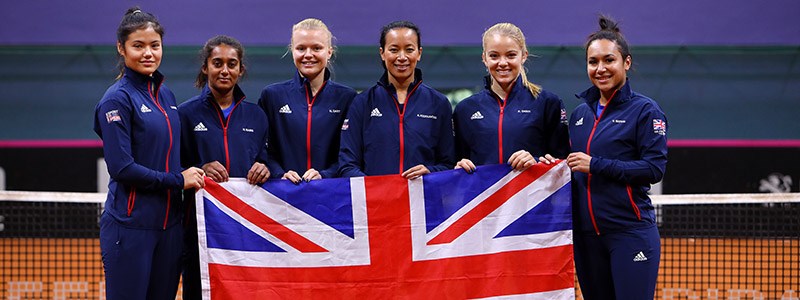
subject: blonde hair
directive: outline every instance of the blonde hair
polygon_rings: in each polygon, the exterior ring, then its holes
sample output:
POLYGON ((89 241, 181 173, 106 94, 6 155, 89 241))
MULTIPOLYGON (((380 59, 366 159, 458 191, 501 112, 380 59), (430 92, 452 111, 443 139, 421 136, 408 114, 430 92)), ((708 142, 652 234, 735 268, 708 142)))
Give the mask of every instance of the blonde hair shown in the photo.
POLYGON ((328 37, 328 46, 333 48, 333 41, 334 37, 328 28, 325 23, 318 19, 314 18, 307 18, 297 23, 292 26, 292 35, 296 31, 301 29, 308 30, 320 30, 326 33, 328 37))
MULTIPOLYGON (((515 41, 523 51, 527 51, 527 48, 524 35, 520 28, 510 23, 497 23, 485 31, 482 37, 484 52, 485 50, 488 37, 495 34, 508 37, 515 41)), ((541 91, 541 87, 529 81, 528 81, 525 68, 519 72, 524 85, 530 91, 534 98, 538 96, 541 91)))

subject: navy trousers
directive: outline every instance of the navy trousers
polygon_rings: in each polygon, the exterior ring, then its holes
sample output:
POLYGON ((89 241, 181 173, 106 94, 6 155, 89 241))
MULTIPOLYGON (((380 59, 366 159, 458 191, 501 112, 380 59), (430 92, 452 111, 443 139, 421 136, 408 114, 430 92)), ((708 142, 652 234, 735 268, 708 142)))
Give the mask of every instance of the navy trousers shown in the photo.
POLYGON ((576 270, 583 298, 588 300, 599 299, 626 299, 637 300, 654 298, 657 277, 660 259, 660 237, 656 226, 600 235, 593 232, 574 232, 574 251, 576 270))
POLYGON ((104 212, 100 221, 100 243, 106 283, 106 298, 110 300, 127 299, 140 299, 175 300, 181 271, 181 257, 183 253, 183 229, 179 223, 164 230, 158 229, 135 229, 122 226, 104 212))

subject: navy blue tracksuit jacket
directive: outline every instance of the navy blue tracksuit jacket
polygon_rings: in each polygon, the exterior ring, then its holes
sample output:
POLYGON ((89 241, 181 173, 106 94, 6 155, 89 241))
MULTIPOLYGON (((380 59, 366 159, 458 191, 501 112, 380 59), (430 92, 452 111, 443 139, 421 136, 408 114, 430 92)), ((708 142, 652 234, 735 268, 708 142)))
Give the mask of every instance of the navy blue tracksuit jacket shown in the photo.
POLYGON ((491 89, 491 78, 487 75, 485 89, 461 101, 456 107, 453 115, 456 135, 456 152, 458 158, 468 158, 478 165, 506 163, 512 154, 519 150, 527 150, 536 158, 548 154, 564 159, 569 152, 569 144, 566 112, 562 100, 554 94, 543 89, 536 99, 525 86, 519 76, 506 99, 500 99, 491 89))
POLYGON ((579 172, 573 173, 573 203, 575 230, 592 231, 598 234, 652 226, 655 222, 654 208, 647 194, 651 184, 661 180, 665 172, 667 160, 666 116, 655 101, 631 90, 629 82, 627 82, 610 101, 600 117, 596 117, 599 90, 594 86, 577 96, 586 102, 578 106, 571 116, 569 126, 572 151, 588 153, 592 158, 589 174, 579 172))
POLYGON ((450 169, 455 165, 451 105, 444 95, 422 83, 421 72, 418 68, 415 72, 415 81, 410 85, 405 103, 401 106, 396 99, 396 91, 389 81, 386 72, 376 85, 356 96, 341 129, 341 145, 339 155, 339 174, 344 177, 351 177, 371 175, 399 174, 412 167, 420 164, 424 165, 432 172, 450 169))
POLYGON ((268 158, 267 149, 268 122, 266 117, 258 106, 245 100, 245 95, 237 84, 234 89, 234 97, 233 108, 226 119, 223 114, 208 86, 204 87, 200 95, 196 96, 181 104, 178 108, 183 126, 182 131, 182 164, 186 167, 194 166, 200 168, 204 164, 214 161, 220 162, 226 169, 230 177, 246 177, 254 162, 266 163, 268 158))
POLYGON ((270 122, 269 138, 272 142, 269 148, 269 167, 273 178, 281 178, 286 171, 293 170, 302 176, 305 171, 312 168, 317 170, 323 178, 336 177, 338 168, 338 154, 340 142, 340 129, 349 107, 356 94, 354 89, 329 80, 330 72, 325 69, 325 83, 315 96, 311 95, 309 82, 297 71, 293 79, 283 82, 272 84, 263 89, 258 104, 267 115, 270 122))
POLYGON ((130 228, 149 229, 164 229, 180 222, 181 216, 181 193, 183 186, 183 178, 181 172, 179 147, 181 123, 178 114, 174 95, 167 87, 162 85, 164 77, 158 71, 151 76, 146 76, 126 68, 123 77, 111 86, 97 105, 95 111, 94 130, 103 141, 104 156, 111 176, 105 210, 117 223, 130 228))

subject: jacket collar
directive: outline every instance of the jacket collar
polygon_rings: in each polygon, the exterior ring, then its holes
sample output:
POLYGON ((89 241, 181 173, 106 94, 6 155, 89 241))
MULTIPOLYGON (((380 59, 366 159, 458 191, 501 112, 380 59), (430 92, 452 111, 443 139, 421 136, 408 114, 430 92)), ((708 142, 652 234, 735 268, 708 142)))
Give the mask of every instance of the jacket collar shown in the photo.
MULTIPOLYGON (((238 84, 235 84, 233 92, 233 101, 232 106, 237 104, 245 99, 245 95, 244 93, 238 84)), ((216 101, 210 88, 207 83, 203 88, 201 94, 209 103, 216 105, 216 101)))
MULTIPOLYGON (((395 93, 396 93, 396 88, 389 82, 388 77, 388 71, 385 71, 381 77, 377 84, 395 93)), ((409 86, 409 90, 413 89, 417 85, 422 82, 422 72, 419 68, 415 68, 414 76, 414 80, 412 82, 409 86)))
POLYGON ((160 72, 156 70, 151 77, 137 72, 125 66, 123 77, 127 80, 133 83, 137 86, 144 86, 148 83, 152 83, 156 86, 152 87, 155 89, 164 82, 164 76, 160 72))
MULTIPOLYGON (((298 70, 295 74, 295 75, 293 79, 293 83, 299 87, 299 88, 304 90, 306 85, 310 84, 310 80, 303 76, 298 70)), ((324 81, 328 81, 331 77, 331 73, 327 67, 326 67, 323 72, 324 72, 324 81)))
MULTIPOLYGON (((628 101, 631 99, 632 91, 630 87, 630 79, 626 77, 626 81, 625 83, 609 102, 609 105, 614 105, 618 103, 623 103, 628 101)), ((597 103, 600 98, 600 90, 595 86, 593 86, 581 93, 574 95, 578 98, 583 100, 591 107, 596 107, 597 103)))
POLYGON ((492 79, 491 75, 485 75, 484 78, 484 87, 489 94, 495 96, 502 101, 513 99, 516 94, 520 89, 524 89, 525 85, 522 82, 522 76, 518 76, 513 85, 505 100, 501 98, 491 89, 492 83, 492 79))

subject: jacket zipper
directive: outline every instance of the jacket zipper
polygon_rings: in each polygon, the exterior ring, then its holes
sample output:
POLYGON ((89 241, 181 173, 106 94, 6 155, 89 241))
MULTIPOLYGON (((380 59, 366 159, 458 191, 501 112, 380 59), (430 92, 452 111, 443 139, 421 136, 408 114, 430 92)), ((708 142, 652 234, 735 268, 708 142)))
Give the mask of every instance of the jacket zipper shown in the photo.
POLYGON ((404 165, 404 114, 406 111, 406 107, 412 95, 421 83, 421 81, 416 84, 406 96, 406 100, 403 104, 403 108, 401 112, 396 96, 387 90, 394 101, 398 113, 399 135, 399 148, 400 146, 399 155, 399 174, 402 174, 404 165))
POLYGON ((498 163, 500 164, 504 163, 503 160, 504 157, 503 152, 503 133, 502 129, 503 127, 504 111, 504 107, 506 106, 509 95, 510 96, 510 92, 503 101, 495 93, 495 96, 499 106, 498 133, 498 158, 499 156, 498 163))
MULTIPOLYGON (((173 138, 171 124, 167 112, 163 109, 158 100, 158 90, 160 90, 161 82, 153 95, 152 82, 148 82, 148 90, 150 94, 151 98, 154 102, 159 110, 164 114, 166 122, 168 127, 169 133, 169 148, 167 149, 167 153, 165 161, 165 172, 169 172, 169 161, 171 150, 173 143, 173 138)), ((167 205, 165 215, 165 219, 163 225, 163 229, 165 229, 168 221, 170 205, 171 205, 171 189, 167 189, 167 205)))
POLYGON ((230 167, 230 155, 228 137, 228 133, 229 121, 237 107, 244 99, 243 97, 242 100, 238 102, 234 100, 234 103, 231 104, 235 106, 231 110, 227 118, 223 117, 222 110, 217 103, 213 102, 212 103, 217 110, 218 116, 221 126, 223 130, 223 136, 225 155, 226 161, 225 163, 226 171, 230 172, 231 168, 230 167))
POLYGON ((310 83, 306 84, 305 89, 306 89, 307 111, 307 121, 306 140, 307 162, 307 166, 306 170, 312 169, 311 152, 311 138, 312 116, 312 107, 315 101, 317 96, 321 93, 327 82, 328 81, 324 81, 322 85, 317 92, 317 94, 312 97, 309 95, 311 94, 310 87, 310 83))
MULTIPOLYGON (((589 212, 592 223, 593 226, 597 235, 600 235, 599 227, 597 225, 595 217, 593 211, 591 196, 591 182, 592 174, 588 172, 587 177, 587 199, 589 212)), ((590 151, 590 146, 598 124, 612 100, 616 94, 617 90, 610 97, 608 102, 603 109, 599 117, 595 118, 595 121, 587 142, 586 149, 586 154, 591 156, 590 151)))

